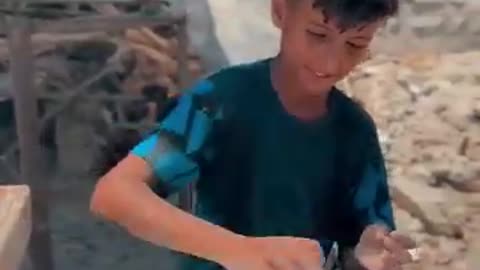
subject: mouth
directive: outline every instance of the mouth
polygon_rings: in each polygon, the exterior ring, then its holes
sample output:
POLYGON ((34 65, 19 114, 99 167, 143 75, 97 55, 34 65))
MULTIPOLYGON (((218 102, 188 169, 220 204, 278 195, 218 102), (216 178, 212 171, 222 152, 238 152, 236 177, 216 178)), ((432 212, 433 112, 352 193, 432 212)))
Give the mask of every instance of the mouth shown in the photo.
POLYGON ((316 71, 312 69, 307 67, 307 71, 308 69, 316 78, 323 79, 330 79, 334 76, 332 74, 324 73, 325 72, 316 71))
POLYGON ((320 72, 314 72, 315 76, 319 78, 323 78, 324 79, 330 77, 330 75, 320 72))

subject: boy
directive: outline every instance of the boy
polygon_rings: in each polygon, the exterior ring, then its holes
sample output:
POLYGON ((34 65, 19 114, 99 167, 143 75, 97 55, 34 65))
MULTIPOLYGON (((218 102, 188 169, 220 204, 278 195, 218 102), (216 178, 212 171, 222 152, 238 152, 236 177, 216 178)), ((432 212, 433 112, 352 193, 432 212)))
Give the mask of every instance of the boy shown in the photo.
POLYGON ((147 241, 185 254, 183 267, 187 269, 214 269, 219 266, 229 270, 322 270, 323 253, 329 252, 333 240, 340 245, 345 269, 394 270, 411 261, 408 250, 412 245, 410 239, 395 232, 384 164, 373 121, 363 110, 333 86, 367 57, 369 44, 377 30, 399 8, 396 0, 272 0, 272 21, 281 31, 281 50, 276 57, 225 69, 206 78, 183 95, 176 106, 161 123, 159 131, 139 144, 98 182, 91 203, 92 211, 124 227, 132 234, 147 241), (170 205, 162 198, 178 191, 195 181, 198 198, 194 217, 170 205))

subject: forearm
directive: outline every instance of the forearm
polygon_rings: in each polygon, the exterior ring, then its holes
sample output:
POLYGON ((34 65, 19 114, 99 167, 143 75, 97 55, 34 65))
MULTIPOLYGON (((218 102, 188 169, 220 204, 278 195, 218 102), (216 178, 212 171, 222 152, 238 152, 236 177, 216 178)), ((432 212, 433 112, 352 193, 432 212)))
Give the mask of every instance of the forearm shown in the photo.
POLYGON ((209 223, 193 216, 173 206, 153 193, 147 185, 138 182, 118 181, 111 183, 106 179, 99 182, 92 200, 92 211, 106 219, 116 223, 128 230, 132 235, 156 245, 216 262, 220 261, 223 255, 229 251, 229 247, 240 241, 243 237, 218 226, 209 223))

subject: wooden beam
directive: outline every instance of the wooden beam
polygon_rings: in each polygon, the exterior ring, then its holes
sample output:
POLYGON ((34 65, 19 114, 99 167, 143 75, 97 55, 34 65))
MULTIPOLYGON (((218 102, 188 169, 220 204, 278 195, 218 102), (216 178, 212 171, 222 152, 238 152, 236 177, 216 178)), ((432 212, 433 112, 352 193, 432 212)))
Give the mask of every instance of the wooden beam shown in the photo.
MULTIPOLYGON (((107 16, 101 15, 84 16, 64 19, 50 20, 30 19, 31 28, 34 33, 69 34, 104 31, 106 32, 119 31, 129 28, 133 28, 142 26, 147 27, 165 26, 172 25, 182 20, 185 15, 184 13, 167 12, 152 16, 148 16, 140 14, 107 16)), ((0 24, 0 35, 5 35, 7 32, 7 26, 3 24, 0 24)))
POLYGON ((75 100, 81 97, 88 92, 89 88, 88 87, 112 72, 116 69, 115 63, 109 63, 106 67, 91 77, 84 81, 77 87, 72 90, 68 95, 66 95, 61 99, 62 103, 58 105, 54 108, 46 113, 41 119, 40 123, 40 127, 43 128, 47 122, 69 107, 75 100))
MULTIPOLYGON (((69 102, 73 99, 78 100, 90 101, 105 102, 115 102, 122 103, 140 101, 145 101, 145 97, 136 95, 114 94, 95 94, 85 95, 84 91, 88 90, 88 88, 82 88, 82 93, 80 93, 73 98, 72 97, 73 93, 56 93, 40 92, 38 95, 38 99, 43 100, 62 102, 62 108, 69 107, 70 103, 63 105, 64 102, 69 102)), ((12 98, 10 91, 6 90, 8 88, 1 88, 1 80, 2 76, 0 73, 0 98, 8 99, 12 98)), ((52 120, 49 117, 48 120, 52 120)))
MULTIPOLYGON (((87 4, 94 3, 104 3, 125 4, 129 4, 138 2, 138 0, 17 0, 29 4, 56 4, 83 3, 89 3, 87 4)), ((155 0, 153 1, 157 1, 159 0, 155 0)))
POLYGON ((35 270, 53 270, 54 268, 51 250, 51 240, 49 231, 48 212, 48 189, 49 185, 46 181, 43 169, 41 151, 39 139, 39 125, 36 93, 34 87, 33 62, 31 34, 28 19, 19 17, 15 17, 9 20, 9 29, 10 73, 14 100, 15 116, 20 153, 20 181, 29 185, 32 193, 32 228, 31 241, 29 247, 30 256, 35 270))
MULTIPOLYGON (((188 49, 189 43, 187 30, 186 25, 186 20, 183 20, 178 26, 178 42, 179 46, 178 51, 178 58, 179 68, 178 72, 179 88, 183 90, 189 87, 191 83, 191 77, 189 73, 188 66, 188 49)), ((193 210, 194 200, 194 185, 189 184, 186 189, 181 191, 179 195, 179 207, 186 211, 190 212, 193 210)))
MULTIPOLYGON (((113 102, 122 103, 138 101, 145 101, 145 97, 136 95, 114 94, 91 94, 89 95, 79 95, 75 97, 75 100, 93 101, 102 102, 113 102)), ((41 93, 39 96, 40 99, 51 101, 58 101, 63 102, 71 100, 71 94, 65 94, 45 93, 41 93)), ((66 106, 61 106, 64 107, 66 106)))
MULTIPOLYGON (((33 54, 36 55, 41 54, 47 51, 55 49, 56 45, 62 44, 66 42, 80 42, 89 40, 94 39, 107 39, 109 38, 105 32, 84 32, 86 33, 68 34, 36 34, 32 36, 33 48, 33 54)), ((0 39, 0 61, 8 60, 9 55, 7 40, 0 39)), ((0 89, 0 96, 2 95, 2 91, 0 89)))
MULTIPOLYGON (((49 111, 40 119, 39 123, 39 127, 38 135, 42 132, 47 122, 55 117, 60 113, 67 109, 69 105, 77 99, 82 97, 89 89, 88 87, 113 71, 117 68, 119 60, 120 60, 122 55, 125 51, 121 50, 111 57, 106 66, 100 71, 91 77, 82 82, 79 86, 75 88, 69 93, 63 96, 58 100, 62 102, 56 106, 56 107, 49 111)), ((7 150, 0 154, 6 157, 10 157, 19 146, 19 142, 15 142, 10 145, 7 150)), ((15 89, 15 86, 12 82, 12 88, 15 89)), ((15 56, 11 55, 12 59, 15 59, 15 56)), ((15 111, 16 117, 18 117, 17 113, 15 111)), ((38 92, 34 93, 38 95, 38 92)), ((35 101, 35 107, 37 104, 35 101)))
POLYGON ((133 27, 145 26, 146 27, 152 27, 166 25, 171 25, 179 21, 181 18, 181 14, 164 13, 157 16, 133 15, 103 16, 105 15, 88 16, 44 22, 39 21, 33 26, 36 33, 77 33, 97 31, 118 31, 133 27))
POLYGON ((0 186, 0 269, 5 270, 17 270, 25 257, 26 248, 27 248, 31 232, 31 228, 32 224, 31 219, 31 208, 30 189, 26 186, 0 186))

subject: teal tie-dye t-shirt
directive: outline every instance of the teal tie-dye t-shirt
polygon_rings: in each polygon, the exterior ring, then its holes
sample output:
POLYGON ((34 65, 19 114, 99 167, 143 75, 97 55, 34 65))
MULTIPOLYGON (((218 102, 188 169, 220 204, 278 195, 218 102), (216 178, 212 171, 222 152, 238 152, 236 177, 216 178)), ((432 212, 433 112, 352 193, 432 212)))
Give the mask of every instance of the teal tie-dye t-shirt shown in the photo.
MULTIPOLYGON (((375 223, 381 223, 394 229, 394 224, 384 162, 373 121, 361 107, 337 89, 332 89, 328 99, 328 115, 313 122, 305 123, 286 113, 278 99, 270 80, 270 58, 258 62, 226 68, 204 79, 183 94, 175 108, 161 121, 159 130, 131 150, 133 154, 143 158, 152 166, 156 179, 154 188, 162 197, 179 191, 189 183, 195 183, 197 197, 194 214, 238 233, 253 236, 286 235, 318 239, 326 254, 334 240, 342 247, 350 247, 356 244, 365 226, 375 223)), ((190 269, 208 269, 217 265, 186 256, 183 267, 190 269)))

